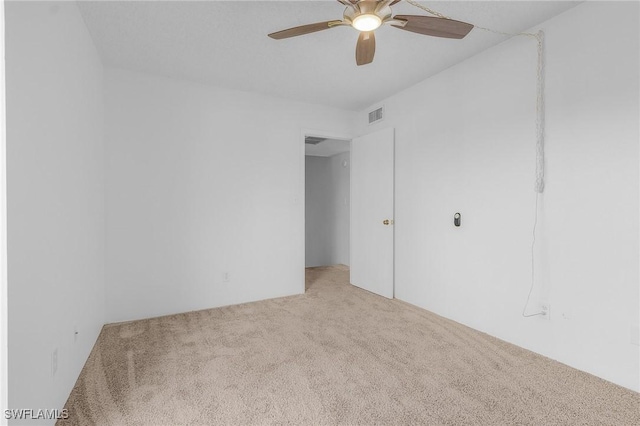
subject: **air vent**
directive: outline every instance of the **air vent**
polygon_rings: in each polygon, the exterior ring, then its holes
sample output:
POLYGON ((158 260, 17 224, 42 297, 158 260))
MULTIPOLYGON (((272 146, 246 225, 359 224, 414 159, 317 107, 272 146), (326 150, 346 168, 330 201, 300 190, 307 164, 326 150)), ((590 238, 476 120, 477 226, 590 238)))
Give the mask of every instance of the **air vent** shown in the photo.
POLYGON ((326 140, 326 138, 316 137, 310 136, 306 136, 305 139, 305 144, 316 145, 326 140))
POLYGON ((377 109, 368 113, 368 120, 369 124, 373 124, 374 123, 382 120, 383 118, 383 107, 381 107, 377 109))

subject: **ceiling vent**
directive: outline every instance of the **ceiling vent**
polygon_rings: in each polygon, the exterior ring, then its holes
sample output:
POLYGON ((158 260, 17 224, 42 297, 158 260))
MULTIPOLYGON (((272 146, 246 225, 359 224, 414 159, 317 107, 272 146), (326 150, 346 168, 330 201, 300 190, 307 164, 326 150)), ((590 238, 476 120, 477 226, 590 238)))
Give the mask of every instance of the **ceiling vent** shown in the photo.
POLYGON ((371 124, 378 122, 383 120, 384 114, 384 107, 380 107, 368 113, 368 123, 371 124))
POLYGON ((305 139, 305 144, 316 145, 328 139, 324 138, 311 136, 306 136, 305 139))

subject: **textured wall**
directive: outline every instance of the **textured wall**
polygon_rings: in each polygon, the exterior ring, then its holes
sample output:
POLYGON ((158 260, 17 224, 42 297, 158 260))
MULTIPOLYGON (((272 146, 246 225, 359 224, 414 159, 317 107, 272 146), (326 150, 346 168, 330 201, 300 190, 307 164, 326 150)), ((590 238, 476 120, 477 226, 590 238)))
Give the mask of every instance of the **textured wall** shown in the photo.
MULTIPOLYGON (((638 391, 639 347, 631 343, 631 331, 637 333, 639 318, 638 236, 639 44, 638 3, 586 2, 540 25, 546 35, 546 190, 540 198, 536 252, 536 285, 528 312, 536 312, 541 300, 551 303, 551 321, 539 317, 524 319, 521 314, 531 283, 531 246, 534 217, 536 45, 530 38, 517 37, 486 51, 384 101, 387 117, 378 127, 396 127, 396 297, 638 391), (462 228, 452 226, 454 212, 462 212, 462 228)), ((361 123, 359 134, 373 131, 361 123)), ((364 110, 358 120, 367 119, 364 110)))
POLYGON ((8 223, 9 363, 9 403, 11 408, 62 408, 105 320, 104 297, 104 257, 105 235, 103 118, 103 71, 100 59, 75 4, 71 2, 6 2, 6 58, 8 223), (52 377, 52 352, 57 349, 57 373, 52 377))
POLYGON ((304 289, 304 130, 312 129, 337 134, 351 134, 355 113, 125 71, 107 70, 106 75, 107 217, 107 310, 109 322, 149 317, 301 293, 304 289))

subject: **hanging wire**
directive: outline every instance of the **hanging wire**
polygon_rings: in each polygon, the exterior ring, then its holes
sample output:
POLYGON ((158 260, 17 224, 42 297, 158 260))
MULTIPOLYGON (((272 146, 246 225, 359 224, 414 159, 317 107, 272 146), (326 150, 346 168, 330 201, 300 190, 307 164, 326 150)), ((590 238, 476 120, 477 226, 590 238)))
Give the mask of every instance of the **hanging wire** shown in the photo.
POLYGON ((527 298, 522 312, 522 316, 526 318, 541 315, 545 315, 545 312, 539 312, 532 314, 526 314, 526 310, 529 304, 530 299, 532 292, 534 288, 535 280, 535 257, 534 253, 536 238, 536 230, 538 218, 538 201, 539 193, 536 192, 535 197, 535 207, 534 222, 532 234, 531 255, 531 283, 527 298))
MULTIPOLYGON (((544 71, 544 33, 540 31, 533 33, 522 32, 518 33, 510 33, 476 25, 474 28, 496 34, 508 36, 524 36, 536 39, 537 47, 536 94, 536 171, 534 191, 536 192, 534 221, 531 251, 531 285, 522 314, 523 317, 531 317, 541 315, 545 315, 545 312, 540 312, 533 314, 525 314, 531 295, 535 285, 535 253, 536 231, 538 216, 538 200, 539 196, 544 190, 544 130, 545 126, 544 71)), ((449 19, 453 19, 426 6, 420 4, 413 0, 404 0, 408 3, 430 14, 440 18, 449 19)))
MULTIPOLYGON (((533 33, 528 33, 524 32, 520 33, 510 33, 499 31, 492 29, 475 25, 474 24, 474 28, 493 33, 502 35, 513 36, 527 36, 537 38, 537 35, 533 33)), ((426 6, 420 4, 413 0, 405 0, 406 2, 431 14, 438 17, 446 19, 454 20, 454 19, 441 13, 434 10, 426 6)))
POLYGON ((544 57, 544 33, 540 31, 536 34, 538 59, 537 64, 537 86, 536 109, 536 133, 537 137, 536 146, 536 175, 535 192, 542 193, 544 189, 544 160, 545 156, 544 149, 545 109, 545 100, 544 96, 545 90, 545 77, 544 72, 545 68, 544 57))

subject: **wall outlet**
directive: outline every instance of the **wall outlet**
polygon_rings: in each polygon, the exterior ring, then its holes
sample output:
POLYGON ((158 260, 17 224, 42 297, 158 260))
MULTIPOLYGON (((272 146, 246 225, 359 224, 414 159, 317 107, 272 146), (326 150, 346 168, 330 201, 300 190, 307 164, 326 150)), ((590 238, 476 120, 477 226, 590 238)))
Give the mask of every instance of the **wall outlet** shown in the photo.
POLYGON ((540 311, 544 314, 539 316, 547 320, 550 320, 551 314, 551 305, 547 302, 542 302, 540 305, 540 311))
POLYGON ((55 348, 52 353, 51 358, 51 365, 52 377, 56 375, 58 367, 58 350, 59 349, 55 348))
POLYGON ((223 275, 223 282, 227 283, 230 282, 230 273, 228 272, 224 272, 223 275))

